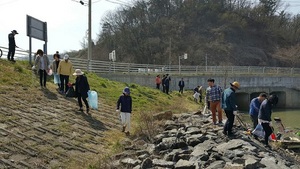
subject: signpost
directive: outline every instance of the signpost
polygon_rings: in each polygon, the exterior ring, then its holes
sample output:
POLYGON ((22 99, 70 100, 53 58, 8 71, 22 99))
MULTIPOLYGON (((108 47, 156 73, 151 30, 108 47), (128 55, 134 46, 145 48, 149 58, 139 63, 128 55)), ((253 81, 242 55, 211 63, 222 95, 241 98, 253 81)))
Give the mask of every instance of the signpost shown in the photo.
POLYGON ((179 74, 181 74, 181 59, 187 59, 187 53, 183 53, 185 54, 183 56, 179 56, 179 74))
POLYGON ((31 39, 32 37, 39 40, 45 41, 44 48, 44 53, 47 54, 47 23, 39 20, 28 15, 26 16, 27 24, 27 36, 29 36, 29 63, 32 64, 32 59, 31 55, 32 51, 32 41, 31 39))

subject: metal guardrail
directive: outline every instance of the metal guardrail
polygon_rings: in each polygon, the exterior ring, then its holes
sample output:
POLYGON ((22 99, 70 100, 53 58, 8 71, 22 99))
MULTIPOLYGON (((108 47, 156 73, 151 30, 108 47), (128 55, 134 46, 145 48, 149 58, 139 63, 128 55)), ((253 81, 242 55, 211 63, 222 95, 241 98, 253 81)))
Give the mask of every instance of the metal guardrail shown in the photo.
MULTIPOLYGON (((219 75, 224 74, 238 74, 259 75, 300 75, 300 68, 275 67, 269 67, 247 66, 187 66, 181 65, 180 74, 193 74, 197 75, 202 74, 210 74, 219 75)), ((91 60, 89 67, 89 71, 97 73, 136 73, 159 74, 164 73, 175 74, 179 74, 179 65, 163 65, 141 64, 128 63, 116 62, 105 61, 91 60)), ((72 58, 71 60, 74 64, 74 68, 77 68, 87 70, 88 64, 87 60, 85 59, 72 58)))
MULTIPOLYGON (((178 74, 193 74, 197 75, 202 74, 223 75, 228 74, 237 74, 260 75, 300 75, 300 68, 276 67, 270 67, 248 66, 188 66, 182 65, 179 71, 179 65, 164 65, 142 64, 127 63, 107 61, 91 60, 89 66, 89 71, 97 73, 135 73, 140 74, 144 73, 151 74, 163 74, 161 73, 178 74)), ((88 66, 88 59, 70 58, 76 68, 87 70, 88 66)), ((28 51, 16 48, 15 57, 16 60, 28 60, 29 53, 28 51)), ((0 56, 2 52, 2 58, 5 59, 8 52, 8 48, 0 46, 0 56)), ((52 60, 52 57, 49 56, 49 59, 52 60)))
MULTIPOLYGON (((28 60, 29 52, 30 51, 23 50, 25 49, 17 48, 16 47, 14 58, 16 60, 28 60)), ((8 52, 8 48, 6 47, 4 47, 0 46, 0 56, 2 59, 6 59, 7 57, 8 52)), ((32 51, 32 55, 34 54, 32 51)))

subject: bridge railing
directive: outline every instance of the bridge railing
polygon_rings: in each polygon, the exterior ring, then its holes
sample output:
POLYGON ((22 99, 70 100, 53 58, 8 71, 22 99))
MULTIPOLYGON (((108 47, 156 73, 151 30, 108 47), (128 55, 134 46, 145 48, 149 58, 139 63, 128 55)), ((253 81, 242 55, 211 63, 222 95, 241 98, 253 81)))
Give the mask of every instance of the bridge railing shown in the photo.
MULTIPOLYGON (((267 74, 270 75, 300 75, 300 68, 276 67, 270 67, 248 66, 191 66, 181 65, 180 70, 178 65, 164 65, 144 64, 140 64, 117 62, 91 60, 89 66, 89 70, 96 73, 136 73, 140 74, 145 73, 162 74, 160 73, 181 74, 193 74, 197 75, 204 74, 211 74, 215 75, 228 74, 238 74, 259 75, 267 74)), ((88 61, 86 59, 72 58, 71 60, 76 68, 87 70, 88 65, 88 61)))

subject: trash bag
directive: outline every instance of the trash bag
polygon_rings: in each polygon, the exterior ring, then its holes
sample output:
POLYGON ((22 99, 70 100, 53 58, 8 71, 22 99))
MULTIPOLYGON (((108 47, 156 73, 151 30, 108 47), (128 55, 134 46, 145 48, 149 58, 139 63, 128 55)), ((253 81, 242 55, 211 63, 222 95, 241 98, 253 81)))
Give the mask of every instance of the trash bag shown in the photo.
POLYGON ((52 69, 48 69, 50 70, 47 70, 47 73, 50 77, 53 73, 52 69))
POLYGON ((97 110, 98 108, 98 95, 96 91, 88 91, 88 100, 90 108, 97 110))
POLYGON ((264 138, 265 134, 265 132, 261 124, 258 124, 254 130, 253 129, 252 134, 258 136, 260 138, 264 138))
POLYGON ((76 97, 76 95, 75 91, 73 87, 69 87, 68 91, 66 93, 66 97, 76 97))
POLYGON ((61 83, 60 79, 60 75, 56 73, 54 73, 54 84, 60 84, 61 83))

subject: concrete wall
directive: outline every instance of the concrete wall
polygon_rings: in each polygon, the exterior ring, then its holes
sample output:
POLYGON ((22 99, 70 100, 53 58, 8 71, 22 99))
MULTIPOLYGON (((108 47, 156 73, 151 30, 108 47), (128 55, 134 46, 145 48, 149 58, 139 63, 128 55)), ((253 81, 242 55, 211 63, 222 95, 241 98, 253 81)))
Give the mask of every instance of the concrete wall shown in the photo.
MULTIPOLYGON (((230 86, 230 82, 237 81, 241 84, 241 90, 237 91, 238 103, 239 107, 244 108, 248 107, 251 99, 258 96, 260 92, 265 92, 269 94, 276 93, 279 97, 279 102, 277 107, 282 108, 300 108, 300 77, 286 77, 268 76, 270 77, 262 76, 241 76, 243 77, 235 76, 213 76, 215 77, 207 76, 187 76, 183 77, 185 82, 185 90, 190 90, 194 89, 197 85, 203 86, 204 90, 207 86, 207 78, 215 78, 215 84, 220 85, 223 89, 230 86)), ((155 88, 155 75, 141 75, 119 74, 101 74, 100 76, 113 80, 128 83, 134 83, 146 86, 155 88)), ((170 91, 178 90, 178 83, 182 77, 180 76, 171 76, 170 91)))

